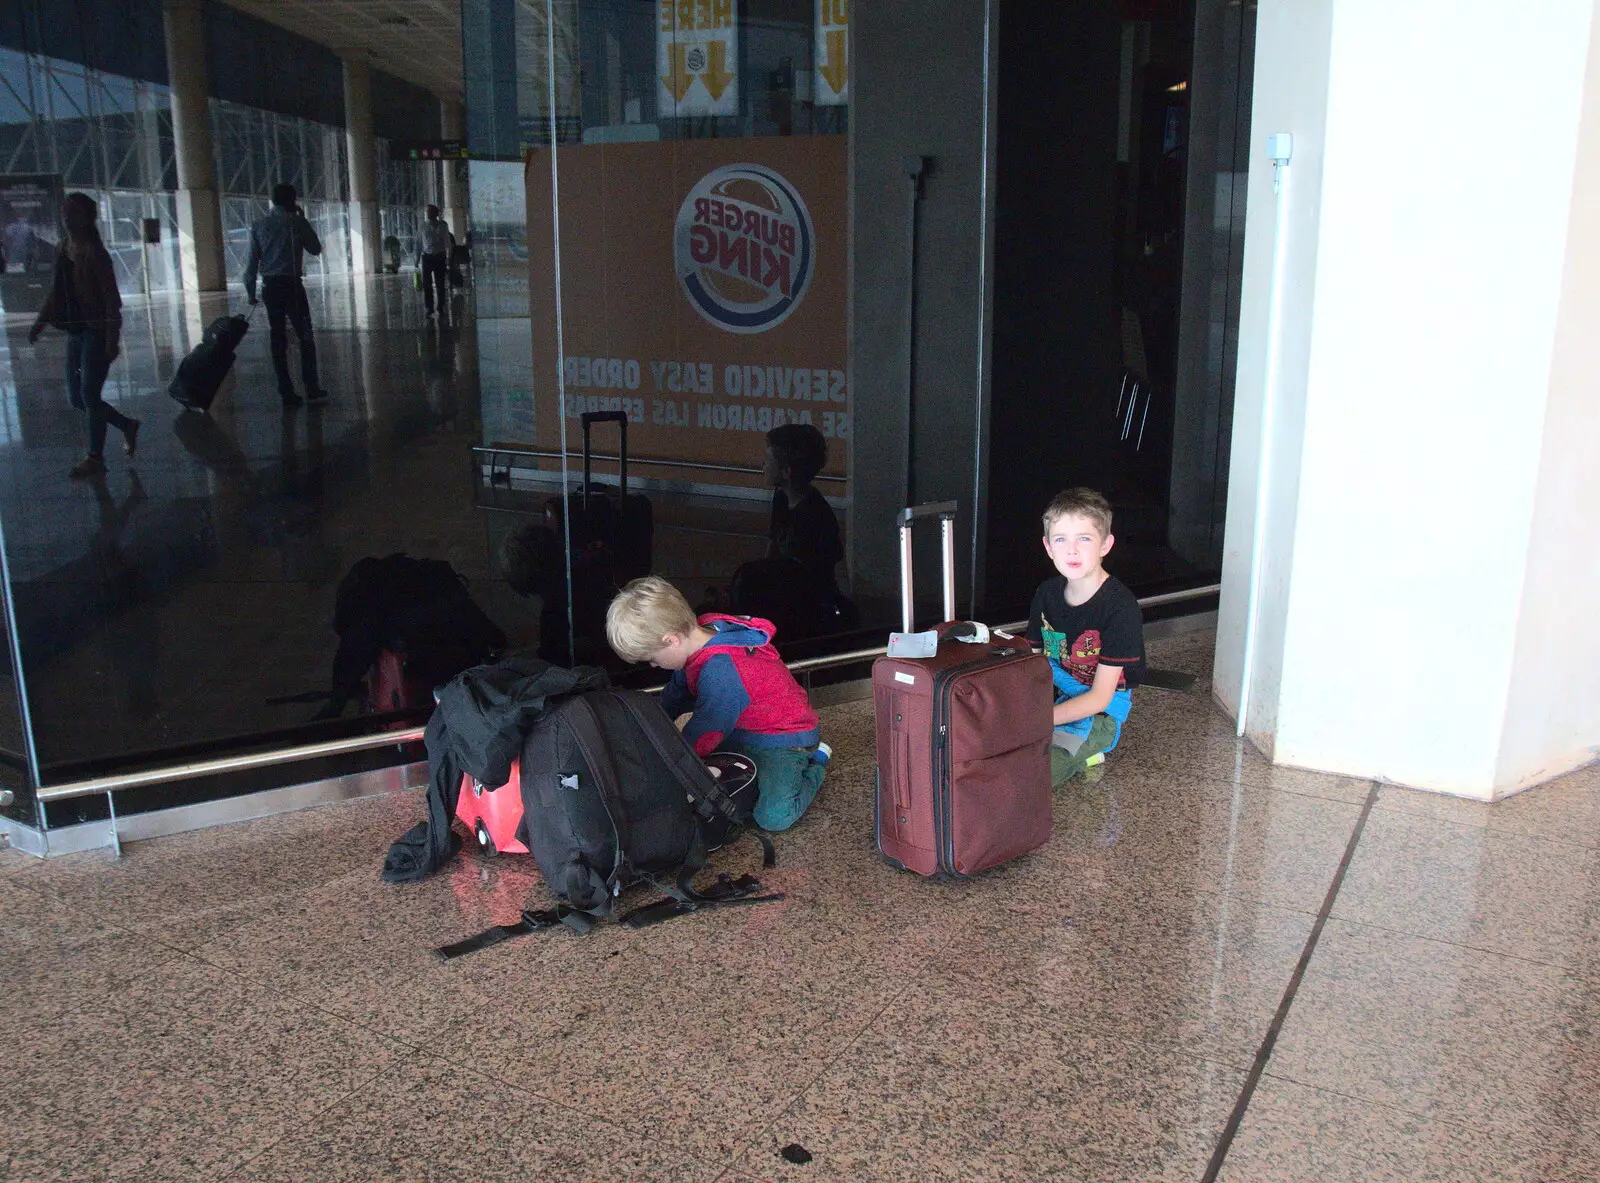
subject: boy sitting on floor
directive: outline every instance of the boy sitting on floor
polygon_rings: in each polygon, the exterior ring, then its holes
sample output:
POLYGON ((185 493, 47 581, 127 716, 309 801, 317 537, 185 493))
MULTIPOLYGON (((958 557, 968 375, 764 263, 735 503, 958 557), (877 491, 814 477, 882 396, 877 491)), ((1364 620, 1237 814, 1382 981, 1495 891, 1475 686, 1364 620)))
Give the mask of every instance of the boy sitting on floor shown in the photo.
POLYGON ((709 614, 697 618, 680 592, 664 578, 651 576, 631 581, 609 605, 606 626, 610 647, 626 661, 644 661, 674 673, 662 695, 662 706, 671 718, 693 711, 683 733, 701 757, 720 750, 740 753, 755 761, 759 776, 759 798, 753 814, 758 827, 778 832, 794 825, 813 801, 823 781, 830 749, 819 741, 818 718, 807 697, 772 646, 775 627, 765 619, 709 614))
POLYGON ((1113 545, 1111 505, 1099 492, 1076 487, 1058 495, 1043 514, 1044 547, 1059 574, 1040 585, 1032 602, 1027 637, 1049 657, 1055 690, 1054 731, 1051 752, 1052 784, 1059 786, 1117 746, 1122 725, 1131 710, 1131 689, 1144 680, 1146 669, 1141 610, 1131 591, 1101 564, 1113 545))

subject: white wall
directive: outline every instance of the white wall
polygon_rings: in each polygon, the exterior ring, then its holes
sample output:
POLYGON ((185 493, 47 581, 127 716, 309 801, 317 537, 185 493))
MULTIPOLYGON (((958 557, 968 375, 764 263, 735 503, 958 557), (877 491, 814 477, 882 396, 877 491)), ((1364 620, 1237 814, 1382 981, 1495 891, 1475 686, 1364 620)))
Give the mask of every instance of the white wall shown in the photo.
POLYGON ((1533 522, 1506 719, 1496 778, 1497 788, 1507 791, 1544 778, 1600 756, 1600 463, 1596 463, 1596 441, 1600 441, 1600 21, 1591 23, 1588 68, 1573 192, 1568 213, 1567 249, 1533 522))
MULTIPOLYGON (((1519 753, 1504 769, 1531 767, 1545 743, 1521 737, 1532 703, 1508 713, 1514 661, 1527 652, 1526 683, 1537 683, 1565 626, 1524 627, 1523 592, 1559 600, 1577 557, 1570 520, 1600 517, 1600 489, 1576 487, 1584 466, 1541 480, 1585 76, 1595 0, 1527 0, 1515 5, 1449 0, 1333 0, 1323 46, 1296 0, 1263 0, 1258 31, 1254 138, 1285 129, 1296 136, 1281 398, 1260 640, 1248 731, 1275 761, 1484 797, 1500 783, 1502 739, 1517 728, 1519 753), (1535 528, 1536 494, 1540 511, 1577 496, 1578 504, 1535 528)), ((1254 407, 1261 395, 1241 360, 1217 674, 1225 706, 1236 701, 1254 455, 1254 407)), ((1263 354, 1267 285, 1261 263, 1273 233, 1269 170, 1258 152, 1251 187, 1240 353, 1263 354)), ((1591 406, 1575 391, 1548 458, 1557 461, 1591 406)), ((1593 274, 1569 275, 1572 333, 1592 308, 1593 274)), ((1554 726, 1576 737, 1600 711, 1592 696, 1554 726)), ((1573 381, 1589 353, 1573 338, 1573 381)))
POLYGON ((1252 699, 1252 733, 1268 752, 1275 724, 1296 506, 1317 256, 1329 58, 1334 0, 1263 0, 1258 13, 1241 309, 1222 579, 1214 675, 1215 694, 1228 712, 1237 713, 1254 515, 1260 506, 1278 528, 1270 531, 1265 552, 1252 699), (1272 171, 1264 153, 1268 135, 1290 131, 1296 142, 1287 199, 1284 307, 1289 311, 1282 333, 1271 485, 1258 501, 1258 465, 1267 344, 1267 307, 1276 224, 1272 171))

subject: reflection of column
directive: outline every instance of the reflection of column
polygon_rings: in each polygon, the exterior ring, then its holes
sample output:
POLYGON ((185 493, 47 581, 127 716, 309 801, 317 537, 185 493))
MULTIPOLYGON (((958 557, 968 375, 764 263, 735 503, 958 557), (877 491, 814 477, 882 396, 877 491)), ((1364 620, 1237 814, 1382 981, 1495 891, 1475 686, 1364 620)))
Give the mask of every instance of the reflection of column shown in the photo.
MULTIPOLYGON (((443 163, 443 199, 444 215, 457 241, 464 241, 467 228, 468 214, 464 162, 448 160, 443 163)), ((465 141, 465 122, 463 105, 457 98, 440 99, 442 138, 446 140, 465 141)))
POLYGON ((372 110, 370 64, 365 50, 342 50, 348 167, 351 270, 356 274, 372 274, 380 270, 379 258, 380 238, 376 175, 376 157, 372 110))
POLYGON ((201 0, 164 0, 163 11, 176 154, 178 218, 183 288, 192 291, 224 291, 226 278, 221 221, 214 171, 206 70, 205 27, 201 0))

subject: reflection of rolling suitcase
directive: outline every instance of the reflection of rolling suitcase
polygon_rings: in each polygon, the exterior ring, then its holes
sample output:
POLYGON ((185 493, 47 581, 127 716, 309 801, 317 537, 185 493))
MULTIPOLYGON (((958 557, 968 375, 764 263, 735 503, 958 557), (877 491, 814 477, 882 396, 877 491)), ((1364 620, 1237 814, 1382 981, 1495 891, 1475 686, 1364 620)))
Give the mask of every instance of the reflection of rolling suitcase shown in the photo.
MULTIPOLYGON (((877 761, 876 824, 878 849, 895 864, 923 875, 969 875, 1019 856, 1046 843, 1051 835, 1053 798, 1050 777, 1053 690, 1048 660, 1021 638, 996 637, 980 645, 953 640, 941 642, 934 657, 923 659, 880 657, 873 666, 877 761)), ((930 516, 953 522, 954 502, 907 509, 901 517, 904 632, 911 632, 911 584, 909 532, 915 519, 930 516)), ((944 529, 945 616, 955 612, 953 533, 947 524, 944 529)))
POLYGON ((231 315, 216 319, 207 328, 200 343, 183 359, 169 386, 170 395, 188 410, 205 411, 211 406, 221 385, 234 363, 237 348, 250 327, 250 319, 244 316, 231 315))
POLYGON ((584 413, 581 417, 583 436, 583 483, 564 498, 551 503, 558 517, 565 520, 565 533, 575 566, 581 563, 607 566, 617 586, 651 573, 653 546, 653 508, 646 495, 627 492, 627 415, 622 411, 584 413), (596 422, 617 422, 619 429, 619 486, 597 485, 592 480, 591 427, 596 422))

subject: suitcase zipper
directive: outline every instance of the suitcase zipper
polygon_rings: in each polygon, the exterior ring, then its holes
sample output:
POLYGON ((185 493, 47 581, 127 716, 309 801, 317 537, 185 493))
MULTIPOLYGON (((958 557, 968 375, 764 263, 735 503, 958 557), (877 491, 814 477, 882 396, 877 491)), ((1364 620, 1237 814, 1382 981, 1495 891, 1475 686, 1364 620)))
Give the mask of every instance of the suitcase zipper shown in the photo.
POLYGON ((933 768, 937 783, 933 796, 938 861, 940 870, 960 875, 955 866, 953 829, 949 821, 951 806, 951 764, 948 734, 951 686, 956 677, 1032 655, 1013 653, 995 654, 935 673, 933 680, 934 709, 932 730, 933 768))

